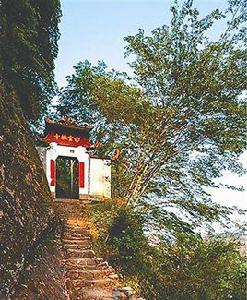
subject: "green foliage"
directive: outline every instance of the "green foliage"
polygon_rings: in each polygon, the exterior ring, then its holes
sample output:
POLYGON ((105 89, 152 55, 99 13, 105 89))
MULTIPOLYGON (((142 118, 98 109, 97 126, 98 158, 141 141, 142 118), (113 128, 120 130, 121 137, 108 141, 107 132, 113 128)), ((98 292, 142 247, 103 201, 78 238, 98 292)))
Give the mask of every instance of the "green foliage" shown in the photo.
MULTIPOLYGON (((136 82, 142 87, 145 95, 156 109, 160 109, 161 113, 156 126, 151 128, 153 138, 149 145, 145 145, 146 151, 150 153, 150 158, 141 158, 141 164, 149 164, 145 171, 137 178, 128 194, 130 198, 137 197, 148 191, 152 185, 152 179, 159 175, 159 182, 165 182, 158 187, 162 191, 165 187, 165 194, 170 185, 173 191, 169 191, 170 196, 175 189, 172 198, 176 197, 177 191, 183 190, 185 195, 184 199, 192 200, 191 194, 196 194, 197 199, 206 196, 200 187, 214 185, 210 178, 218 177, 223 169, 227 169, 239 171, 233 163, 246 146, 244 118, 246 114, 242 93, 246 87, 246 82, 244 58, 246 54, 241 38, 224 33, 218 41, 210 42, 207 38, 207 30, 213 26, 215 20, 223 18, 223 14, 216 10, 204 18, 200 19, 198 10, 193 7, 193 1, 185 1, 181 7, 175 5, 171 8, 172 16, 170 26, 163 26, 152 31, 151 36, 146 36, 143 30, 139 30, 138 34, 127 37, 127 55, 134 55, 134 60, 131 65, 134 70, 136 82), (153 163, 153 159, 159 162, 153 163)), ((244 4, 240 1, 234 11, 237 12, 244 4)))
POLYGON ((136 85, 130 82, 126 74, 107 70, 104 62, 93 67, 89 62, 79 63, 75 68, 76 73, 68 78, 68 85, 61 92, 58 109, 61 115, 68 114, 80 120, 95 124, 94 136, 104 145, 100 150, 109 155, 114 147, 121 150, 121 156, 113 165, 113 191, 120 204, 112 206, 111 202, 96 206, 91 213, 100 233, 95 243, 97 250, 116 266, 127 279, 137 285, 147 299, 243 299, 244 287, 240 270, 244 265, 234 242, 213 238, 205 241, 193 233, 198 227, 208 222, 219 221, 231 211, 212 202, 206 190, 207 187, 215 187, 214 178, 221 176, 222 172, 228 169, 242 175, 243 170, 237 159, 246 146, 244 117, 246 113, 242 93, 245 87, 244 51, 242 47, 241 24, 243 16, 238 16, 242 2, 232 3, 225 17, 231 14, 235 17, 229 19, 229 26, 216 42, 207 41, 206 33, 216 20, 225 16, 217 10, 200 20, 198 11, 192 7, 192 1, 186 1, 180 9, 176 4, 171 10, 173 15, 170 26, 163 26, 153 31, 148 37, 141 29, 137 35, 127 38, 127 54, 134 56, 133 66, 136 85), (150 245, 144 232, 154 233, 158 231, 166 239, 157 246, 150 245))
POLYGON ((108 201, 100 203, 96 203, 92 206, 88 206, 86 207, 88 215, 90 216, 90 219, 94 227, 91 231, 91 233, 93 237, 93 246, 98 255, 102 255, 102 257, 108 257, 109 255, 109 249, 105 247, 106 245, 105 243, 109 235, 109 231, 112 223, 116 215, 119 208, 115 200, 108 200, 108 201))
POLYGON ((79 63, 75 68, 75 74, 67 78, 68 84, 61 92, 58 110, 61 114, 68 114, 82 121, 86 121, 95 125, 94 137, 104 144, 100 151, 110 155, 112 149, 117 148, 121 151, 121 156, 114 163, 112 180, 113 184, 114 197, 125 199, 125 205, 132 205, 141 210, 150 211, 153 220, 157 214, 160 219, 162 211, 163 224, 192 230, 206 222, 220 221, 228 215, 231 210, 213 203, 207 191, 209 187, 216 188, 223 185, 215 183, 215 179, 220 177, 226 169, 241 175, 245 172, 238 160, 239 155, 246 149, 245 124, 246 112, 244 98, 246 83, 244 38, 242 25, 246 16, 243 12, 244 1, 231 1, 229 8, 224 12, 216 10, 204 18, 200 18, 198 10, 193 7, 193 1, 185 1, 180 8, 176 2, 171 8, 172 16, 170 25, 165 25, 153 30, 149 37, 142 29, 136 35, 127 37, 126 55, 131 56, 134 61, 130 64, 136 76, 130 81, 126 74, 107 70, 104 62, 93 67, 89 62, 79 63), (209 41, 207 33, 218 19, 224 19, 228 26, 216 41, 209 41))
POLYGON ((68 86, 61 91, 60 98, 60 102, 57 108, 60 115, 68 115, 74 118, 80 122, 87 122, 94 125, 94 129, 92 133, 94 139, 100 141, 101 145, 99 152, 105 155, 111 155, 114 148, 122 150, 122 155, 118 161, 116 161, 113 171, 113 192, 115 197, 123 197, 126 191, 126 187, 130 185, 131 175, 127 169, 125 153, 128 157, 138 150, 134 134, 137 134, 136 128, 140 126, 145 118, 148 120, 148 114, 151 108, 148 102, 144 99, 141 91, 136 86, 125 84, 126 74, 113 71, 107 71, 106 66, 102 61, 96 66, 92 66, 87 60, 83 63, 79 63, 75 68, 76 73, 70 77, 67 78, 68 82, 68 86))
POLYGON ((198 235, 188 233, 186 234, 177 234, 175 238, 171 239, 157 239, 157 236, 149 233, 149 240, 142 228, 146 228, 144 216, 138 212, 118 206, 113 202, 107 202, 95 205, 87 209, 99 231, 99 235, 95 237, 94 243, 97 247, 97 251, 111 263, 124 276, 124 281, 131 285, 143 295, 148 300, 170 300, 193 300, 212 299, 223 300, 230 299, 241 300, 245 299, 246 282, 245 281, 247 270, 245 259, 239 252, 239 243, 231 238, 212 236, 208 236, 203 239, 198 235))
POLYGON ((110 260, 110 262, 116 265, 124 266, 125 270, 125 274, 130 274, 141 271, 140 269, 142 262, 142 252, 147 246, 147 240, 144 236, 143 229, 143 223, 140 216, 138 216, 131 210, 120 209, 116 217, 113 221, 110 228, 109 233, 109 238, 106 244, 110 247, 112 245, 112 250, 110 260), (138 268, 135 267, 138 263, 138 268), (132 263, 135 262, 135 265, 132 263))
POLYGON ((79 63, 75 68, 75 74, 67 78, 69 84, 61 91, 58 109, 61 115, 66 114, 95 125, 94 138, 103 144, 99 152, 109 155, 114 148, 120 149, 122 155, 114 162, 112 178, 115 204, 108 202, 90 209, 89 212, 99 232, 94 243, 98 252, 109 260, 124 275, 125 279, 139 289, 146 299, 196 300, 209 299, 244 299, 246 267, 238 249, 238 244, 233 240, 214 236, 203 239, 195 233, 202 226, 227 219, 232 210, 214 203, 207 191, 209 187, 220 187, 214 181, 227 169, 240 175, 246 172, 237 160, 246 147, 245 124, 246 111, 244 93, 246 86, 246 75, 243 22, 246 18, 243 1, 230 1, 228 9, 224 12, 216 10, 204 18, 200 18, 198 10, 193 7, 193 1, 187 0, 180 6, 176 3, 171 7, 172 17, 170 25, 165 25, 153 30, 149 36, 141 29, 136 35, 127 37, 126 55, 134 59, 131 64, 135 76, 131 79, 126 74, 108 70, 103 62, 93 67, 89 62, 79 63), (207 33, 218 19, 224 20, 227 25, 226 31, 222 33, 216 41, 209 41, 207 33), (156 246, 148 241, 153 235, 159 242, 156 246))
POLYGON ((25 114, 28 119, 34 120, 38 118, 41 112, 44 112, 52 96, 54 96, 55 86, 53 70, 54 70, 54 60, 57 56, 58 50, 57 42, 59 37, 58 25, 61 15, 59 0, 2 0, 0 6, 0 22, 1 32, 0 41, 1 45, 0 60, 0 67, 1 75, 5 82, 6 86, 11 86, 14 90, 25 114))
POLYGON ((244 299, 245 295, 246 284, 245 280, 247 269, 244 258, 242 258, 238 249, 239 243, 230 239, 214 237, 210 237, 203 239, 192 236, 188 236, 181 235, 175 242, 168 244, 166 241, 161 247, 161 254, 163 257, 162 272, 161 276, 165 286, 164 295, 165 299, 244 299))

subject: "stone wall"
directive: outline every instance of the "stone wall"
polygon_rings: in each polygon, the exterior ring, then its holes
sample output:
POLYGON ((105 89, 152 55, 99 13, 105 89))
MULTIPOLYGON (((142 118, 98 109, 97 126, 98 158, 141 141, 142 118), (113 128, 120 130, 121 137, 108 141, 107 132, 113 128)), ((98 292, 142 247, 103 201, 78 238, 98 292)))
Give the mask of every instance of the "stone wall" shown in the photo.
POLYGON ((20 272, 25 264, 26 259, 37 245, 41 236, 48 228, 53 217, 52 202, 45 175, 43 171, 42 165, 32 139, 31 134, 14 95, 6 91, 0 82, 0 254, 0 274, 1 282, 0 291, 11 287, 17 279, 20 272))
POLYGON ((41 160, 44 172, 46 171, 46 156, 47 148, 38 146, 36 146, 36 149, 39 155, 40 159, 41 160))

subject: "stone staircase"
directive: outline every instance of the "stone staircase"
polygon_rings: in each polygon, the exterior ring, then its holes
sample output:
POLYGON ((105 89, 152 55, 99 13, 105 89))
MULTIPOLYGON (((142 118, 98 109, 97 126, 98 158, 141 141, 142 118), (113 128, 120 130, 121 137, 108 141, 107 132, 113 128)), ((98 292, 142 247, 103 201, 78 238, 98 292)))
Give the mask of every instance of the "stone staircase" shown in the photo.
POLYGON ((55 200, 55 205, 65 225, 64 231, 62 239, 65 251, 65 258, 64 265, 66 273, 66 286, 68 294, 68 300, 88 300, 127 299, 137 299, 131 289, 127 288, 120 288, 120 281, 113 268, 108 265, 108 263, 101 258, 97 258, 95 253, 91 247, 91 241, 90 232, 85 215, 84 209, 86 204, 82 200, 62 199, 55 200))
POLYGON ((63 239, 66 256, 65 266, 66 270, 66 285, 70 295, 70 299, 74 300, 75 299, 112 299, 112 289, 118 285, 117 276, 111 268, 101 259, 96 258, 96 256, 90 245, 90 233, 88 229, 79 225, 72 225, 66 224, 63 239))

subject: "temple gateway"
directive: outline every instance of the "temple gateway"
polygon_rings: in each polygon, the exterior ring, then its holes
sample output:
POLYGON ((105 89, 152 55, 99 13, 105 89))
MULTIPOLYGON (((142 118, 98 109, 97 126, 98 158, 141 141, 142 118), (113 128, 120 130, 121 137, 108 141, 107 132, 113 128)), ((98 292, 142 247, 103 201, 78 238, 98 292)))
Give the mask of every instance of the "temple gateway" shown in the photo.
POLYGON ((51 192, 54 198, 73 198, 86 199, 91 198, 103 199, 111 197, 111 159, 107 157, 99 157, 96 153, 97 144, 91 144, 89 134, 92 128, 86 123, 79 125, 71 118, 64 117, 56 122, 49 118, 45 118, 45 135, 42 139, 46 146, 42 147, 37 147, 47 178, 51 192))

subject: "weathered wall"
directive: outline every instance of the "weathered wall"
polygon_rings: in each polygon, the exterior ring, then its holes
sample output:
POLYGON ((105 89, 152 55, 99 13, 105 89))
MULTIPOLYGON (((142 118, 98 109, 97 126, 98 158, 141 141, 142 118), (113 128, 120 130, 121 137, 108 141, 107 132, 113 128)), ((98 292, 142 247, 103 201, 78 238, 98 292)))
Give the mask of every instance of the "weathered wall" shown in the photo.
POLYGON ((90 180, 89 192, 91 196, 107 198, 111 198, 111 162, 110 160, 94 158, 90 158, 90 169, 89 182, 90 180))
POLYGON ((36 246, 41 234, 48 226, 53 216, 52 203, 51 197, 41 163, 34 145, 28 128, 13 94, 7 93, 0 82, 0 248, 0 284, 1 282, 0 290, 5 288, 17 278, 20 270, 22 269, 25 259, 31 249, 36 246))

